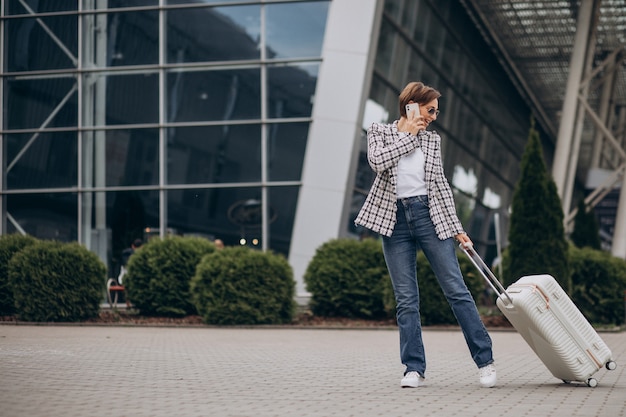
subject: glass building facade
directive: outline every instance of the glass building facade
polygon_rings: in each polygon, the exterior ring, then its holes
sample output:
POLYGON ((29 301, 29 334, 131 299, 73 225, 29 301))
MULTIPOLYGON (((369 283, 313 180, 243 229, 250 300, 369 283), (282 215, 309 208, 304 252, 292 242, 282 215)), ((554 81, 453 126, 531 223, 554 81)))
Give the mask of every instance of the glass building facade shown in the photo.
POLYGON ((274 2, 270 1, 94 0, 65 1, 7 0, 2 11, 2 192, 4 233, 21 232, 44 238, 81 242, 99 254, 112 268, 121 250, 135 238, 151 234, 190 234, 222 239, 228 245, 244 243, 287 254, 308 132, 329 1, 274 2))
MULTIPOLYGON (((458 1, 450 0, 436 1, 386 0, 384 6, 370 92, 363 124, 365 130, 373 122, 390 122, 399 117, 398 94, 409 81, 421 81, 438 89, 443 94, 439 101, 440 114, 432 127, 442 135, 442 154, 445 172, 455 195, 458 214, 464 226, 474 241, 491 260, 496 254, 496 221, 502 233, 506 234, 511 200, 519 172, 520 161, 529 133, 531 110, 522 99, 458 1)), ((367 144, 364 129, 356 180, 352 211, 354 218, 362 205, 374 175, 367 162, 367 144)), ((354 233, 367 234, 366 230, 355 229, 354 233)))
POLYGON ((455 193, 460 218, 483 254, 495 256, 494 214, 501 214, 504 229, 528 131, 531 112, 457 0, 329 0, 325 1, 149 0, 5 0, 1 11, 0 160, 2 173, 0 233, 27 233, 40 238, 79 242, 95 252, 114 270, 121 252, 135 237, 175 234, 220 238, 228 245, 244 244, 285 254, 295 268, 298 291, 303 293, 302 272, 318 245, 330 238, 366 235, 352 224, 374 177, 366 159, 365 128, 374 121, 391 121, 398 117, 397 96, 406 83, 418 79, 442 91, 440 116, 433 127, 442 134, 444 168, 455 193), (319 103, 341 102, 351 95, 347 88, 357 71, 361 74, 363 95, 348 106, 360 109, 349 134, 330 138, 323 129, 314 130, 315 122, 342 117, 336 112, 320 117, 319 103), (345 200, 336 211, 325 198, 308 199, 307 183, 324 190, 320 181, 345 186, 345 200), (373 46, 359 62, 349 40, 358 31, 358 40, 373 46), (314 148, 320 138, 336 144, 349 142, 344 151, 314 148), (322 226, 330 219, 340 225, 327 233, 322 226), (369 21, 357 15, 371 9, 369 21), (308 208, 297 205, 304 197, 308 208), (342 65, 333 64, 341 53, 342 65))

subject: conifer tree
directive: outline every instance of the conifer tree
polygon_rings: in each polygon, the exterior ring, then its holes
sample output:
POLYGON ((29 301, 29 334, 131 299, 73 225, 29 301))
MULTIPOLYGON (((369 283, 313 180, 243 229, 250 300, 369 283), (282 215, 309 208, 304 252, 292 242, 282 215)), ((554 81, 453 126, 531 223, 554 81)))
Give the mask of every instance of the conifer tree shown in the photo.
POLYGON ((593 209, 588 209, 583 199, 580 199, 578 204, 577 213, 574 219, 574 229, 570 237, 573 243, 579 248, 588 247, 599 250, 601 249, 601 244, 599 234, 599 226, 593 209))
POLYGON ((544 161, 539 134, 532 122, 529 137, 521 162, 521 175, 513 196, 508 252, 507 270, 504 275, 507 285, 525 275, 548 274, 557 279, 566 291, 570 290, 567 252, 568 246, 565 236, 563 222, 563 212, 555 183, 549 175, 544 161))

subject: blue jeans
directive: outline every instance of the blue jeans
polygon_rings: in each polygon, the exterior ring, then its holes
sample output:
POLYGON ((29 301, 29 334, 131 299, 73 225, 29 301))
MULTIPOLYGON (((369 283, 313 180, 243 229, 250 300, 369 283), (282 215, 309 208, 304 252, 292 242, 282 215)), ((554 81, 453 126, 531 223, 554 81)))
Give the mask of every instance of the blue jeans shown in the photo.
POLYGON ((419 305, 419 292, 416 271, 416 261, 417 251, 421 249, 425 255, 461 328, 473 359, 479 368, 493 363, 492 342, 479 316, 476 305, 463 279, 456 256, 454 239, 439 240, 429 214, 427 195, 398 200, 397 222, 392 237, 383 236, 383 251, 393 286, 396 302, 396 314, 400 335, 400 354, 402 363, 406 366, 405 372, 416 371, 424 377, 426 367, 426 363, 422 334, 419 305))

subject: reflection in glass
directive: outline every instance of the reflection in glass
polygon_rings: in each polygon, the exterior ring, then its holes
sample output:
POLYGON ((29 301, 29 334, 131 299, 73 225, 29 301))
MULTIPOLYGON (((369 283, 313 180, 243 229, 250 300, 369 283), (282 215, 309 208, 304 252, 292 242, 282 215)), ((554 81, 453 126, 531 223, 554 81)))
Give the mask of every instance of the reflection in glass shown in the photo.
POLYGON ((303 117, 311 117, 313 101, 319 68, 319 64, 302 64, 300 65, 274 65, 268 67, 268 74, 269 86, 268 97, 269 117, 276 118, 303 117))
POLYGON ((5 113, 5 129, 23 129, 47 127, 68 127, 77 125, 77 82, 72 76, 65 78, 25 79, 5 79, 5 95, 6 105, 3 109, 5 113))
POLYGON ((492 209, 497 209, 501 207, 501 197, 495 192, 488 187, 486 187, 484 193, 482 200, 482 203, 486 206, 492 209))
MULTIPOLYGON (((75 69, 77 65, 78 52, 77 21, 77 16, 49 16, 37 18, 12 19, 4 21, 5 29, 4 49, 6 58, 6 68, 8 72, 62 69, 75 69), (50 36, 46 30, 52 31, 56 39, 50 36)), ((59 3, 46 1, 41 3, 59 3)))
POLYGON ((167 191, 168 222, 167 226, 173 233, 185 235, 190 234, 207 237, 211 239, 219 238, 228 246, 239 245, 240 238, 256 238, 261 228, 260 202, 261 198, 261 188, 257 187, 250 188, 226 188, 171 190, 167 191))
POLYGON ((474 196, 476 195, 477 189, 478 180, 475 174, 473 169, 466 170, 463 166, 457 165, 454 168, 454 172, 451 181, 451 185, 467 194, 474 196))
POLYGON ((245 125, 168 128, 168 184, 220 183, 261 181, 261 125, 245 125))
POLYGON ((143 11, 139 12, 103 13, 93 15, 89 14, 83 16, 85 28, 84 30, 94 34, 88 38, 93 40, 93 45, 86 45, 84 56, 85 63, 98 67, 154 64, 158 64, 158 42, 159 18, 158 11, 143 11), (106 56, 98 50, 103 41, 106 45, 106 56), (107 26, 106 32, 95 29, 102 26, 107 26), (99 37, 106 37, 104 40, 99 37))
POLYGON ((166 11, 167 33, 167 60, 171 63, 260 59, 259 45, 260 37, 260 5, 242 6, 175 9, 166 11))
POLYGON ((112 257, 113 267, 118 266, 122 250, 128 247, 133 240, 137 238, 141 238, 146 242, 147 236, 146 228, 156 228, 158 231, 159 219, 159 191, 133 191, 115 191, 106 193, 106 228, 110 233, 110 253, 112 257))
POLYGON ((321 52, 328 10, 328 2, 312 2, 308 3, 301 3, 271 4, 266 6, 266 26, 267 58, 317 57, 321 56, 321 52))
POLYGON ((6 183, 7 189, 25 189, 71 187, 77 185, 77 132, 44 132, 43 133, 13 134, 4 136, 6 143, 6 183))
POLYGON ((85 75, 83 86, 84 95, 83 122, 85 126, 117 125, 151 123, 158 123, 159 107, 158 85, 159 78, 157 73, 149 73, 144 72, 131 74, 109 74, 101 73, 85 75))
POLYGON ((284 124, 274 124, 268 126, 268 168, 270 181, 299 181, 301 177, 303 161, 307 142, 309 123, 288 123, 284 124))
POLYGON ((7 222, 8 233, 18 233, 21 229, 28 234, 41 239, 52 239, 66 242, 78 240, 77 229, 78 222, 77 207, 77 193, 36 193, 34 194, 27 194, 5 195, 7 203, 7 212, 10 216, 7 222))
POLYGON ((268 246, 271 250, 288 256, 298 198, 299 187, 293 186, 291 187, 273 187, 269 189, 269 200, 268 204, 270 213, 269 236, 270 241, 268 246))
MULTIPOLYGON (((83 153, 87 150, 91 141, 105 140, 103 164, 105 164, 104 174, 106 186, 125 186, 148 185, 157 185, 159 181, 158 171, 159 167, 159 136, 158 129, 138 129, 124 130, 120 129, 107 131, 85 131, 82 136, 87 143, 83 147, 83 153)), ((97 165, 96 158, 102 157, 97 151, 85 156, 91 165, 97 165)))
POLYGON ((167 118, 169 122, 205 121, 216 120, 260 119, 261 114, 260 83, 260 68, 249 69, 202 71, 180 71, 172 72, 167 75, 167 84, 169 100, 167 118))
POLYGON ((59 12, 77 10, 77 1, 27 1, 26 3, 31 11, 24 7, 23 0, 7 0, 2 3, 6 3, 5 14, 9 15, 28 14, 32 11, 36 13, 59 12))

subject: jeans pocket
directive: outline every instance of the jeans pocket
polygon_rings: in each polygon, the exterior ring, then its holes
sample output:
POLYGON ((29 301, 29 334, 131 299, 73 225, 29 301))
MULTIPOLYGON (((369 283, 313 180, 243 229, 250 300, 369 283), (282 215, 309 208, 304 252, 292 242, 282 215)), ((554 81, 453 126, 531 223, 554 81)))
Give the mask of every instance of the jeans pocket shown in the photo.
POLYGON ((416 196, 416 200, 424 206, 428 208, 429 207, 429 203, 428 196, 426 195, 418 195, 420 196, 416 196))

